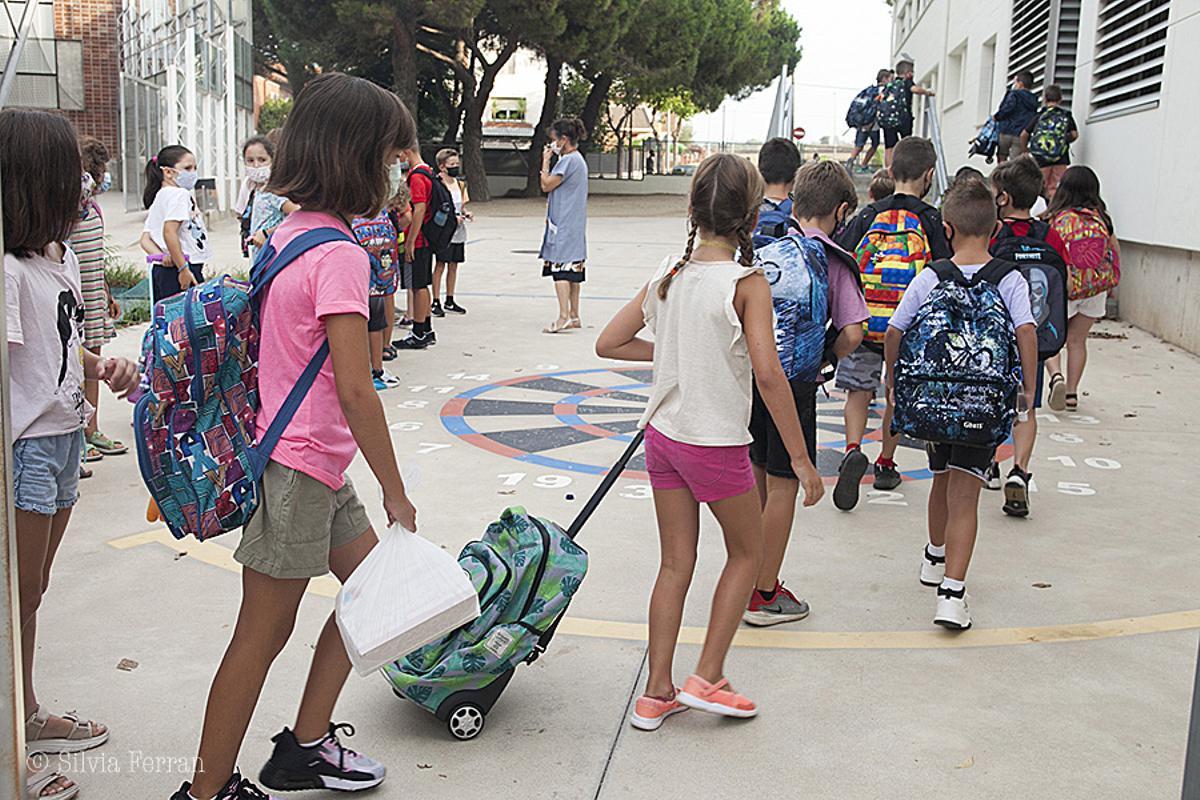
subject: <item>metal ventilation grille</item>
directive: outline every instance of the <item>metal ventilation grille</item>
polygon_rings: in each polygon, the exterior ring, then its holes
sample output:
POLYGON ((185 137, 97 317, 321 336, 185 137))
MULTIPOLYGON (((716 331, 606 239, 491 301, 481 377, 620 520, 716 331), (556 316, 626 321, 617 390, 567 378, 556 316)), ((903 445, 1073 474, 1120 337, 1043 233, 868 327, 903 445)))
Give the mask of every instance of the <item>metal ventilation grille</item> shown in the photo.
POLYGON ((1047 50, 1052 4, 1051 0, 1014 0, 1012 13, 1011 34, 1008 61, 1008 77, 1010 82, 1018 72, 1027 69, 1034 74, 1034 90, 1038 91, 1043 85, 1047 60, 1047 50))
POLYGON ((1108 115, 1155 105, 1161 90, 1170 12, 1170 0, 1100 0, 1091 97, 1091 115, 1108 115))
POLYGON ((1056 47, 1049 67, 1050 73, 1049 82, 1059 85, 1063 89, 1064 98, 1063 105, 1069 108, 1072 104, 1081 17, 1081 0, 1060 0, 1058 9, 1057 28, 1055 33, 1056 47))

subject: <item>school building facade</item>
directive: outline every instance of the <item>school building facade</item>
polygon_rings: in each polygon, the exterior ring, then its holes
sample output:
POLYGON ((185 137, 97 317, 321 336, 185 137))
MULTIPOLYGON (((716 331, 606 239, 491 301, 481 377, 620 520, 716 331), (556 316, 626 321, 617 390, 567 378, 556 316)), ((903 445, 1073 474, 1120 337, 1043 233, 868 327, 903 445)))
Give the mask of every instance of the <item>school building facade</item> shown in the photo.
POLYGON ((915 80, 935 89, 945 156, 950 173, 966 163, 987 170, 983 157, 967 157, 968 143, 998 105, 1017 70, 1032 69, 1038 90, 1049 82, 1062 86, 1081 133, 1072 150, 1072 161, 1095 168, 1123 245, 1122 282, 1117 293, 1120 318, 1200 354, 1200 226, 1195 221, 1192 143, 1200 126, 1200 109, 1195 80, 1200 68, 1200 0, 1015 0, 993 3, 974 0, 895 0, 893 7, 893 61, 909 55, 916 64, 915 80))

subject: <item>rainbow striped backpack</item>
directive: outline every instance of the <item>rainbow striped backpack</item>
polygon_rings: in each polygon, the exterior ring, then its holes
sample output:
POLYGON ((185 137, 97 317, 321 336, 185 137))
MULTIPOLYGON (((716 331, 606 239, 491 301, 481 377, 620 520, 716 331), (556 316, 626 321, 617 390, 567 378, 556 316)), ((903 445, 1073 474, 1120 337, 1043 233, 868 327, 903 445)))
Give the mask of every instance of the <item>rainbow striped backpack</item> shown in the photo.
POLYGON ((319 228, 297 235, 278 254, 269 241, 256 258, 248 283, 223 275, 156 304, 142 347, 143 391, 134 408, 135 439, 141 476, 173 535, 180 539, 189 534, 203 540, 245 525, 260 504, 259 482, 272 451, 328 358, 328 341, 316 351, 261 440, 255 442, 258 392, 259 301, 274 277, 304 252, 323 243, 355 240, 336 228, 319 228))
POLYGON ((929 241, 922 227, 921 219, 915 211, 900 206, 878 210, 872 223, 853 250, 861 273, 864 292, 870 315, 866 325, 865 343, 882 347, 889 323, 904 292, 918 272, 932 260, 929 241))

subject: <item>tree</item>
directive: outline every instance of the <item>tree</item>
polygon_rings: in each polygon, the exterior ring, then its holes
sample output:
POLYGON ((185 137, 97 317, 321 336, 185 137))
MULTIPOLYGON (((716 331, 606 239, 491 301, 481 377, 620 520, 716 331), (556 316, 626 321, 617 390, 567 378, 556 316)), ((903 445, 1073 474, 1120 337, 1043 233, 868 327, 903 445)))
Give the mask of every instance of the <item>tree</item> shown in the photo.
POLYGON ((279 98, 265 100, 259 110, 257 131, 264 135, 277 128, 282 128, 292 110, 293 102, 291 98, 279 98))

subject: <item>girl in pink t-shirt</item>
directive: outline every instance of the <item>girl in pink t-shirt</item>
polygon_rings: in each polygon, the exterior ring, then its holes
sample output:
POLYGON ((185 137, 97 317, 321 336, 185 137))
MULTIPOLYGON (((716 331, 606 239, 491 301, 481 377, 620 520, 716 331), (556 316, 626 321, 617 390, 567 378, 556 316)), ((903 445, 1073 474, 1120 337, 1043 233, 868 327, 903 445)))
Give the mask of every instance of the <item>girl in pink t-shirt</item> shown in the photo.
MULTIPOLYGON (((328 339, 330 356, 274 451, 263 478, 261 507, 246 528, 234 558, 242 564, 243 598, 234 633, 211 687, 193 782, 185 782, 171 800, 262 800, 262 791, 235 771, 238 754, 269 668, 290 637, 308 580, 331 572, 343 582, 378 542, 365 510, 344 472, 360 449, 381 487, 387 520, 416 531, 416 511, 406 494, 391 445, 385 414, 368 370, 368 299, 370 270, 367 253, 352 241, 348 218, 377 214, 395 193, 400 176, 392 167, 401 151, 415 146, 416 132, 412 117, 396 96, 365 80, 331 72, 309 82, 298 97, 283 133, 267 190, 302 206, 277 227, 272 240, 278 250, 302 232, 327 226, 343 230, 351 240, 331 242, 309 250, 275 277, 261 309, 259 436, 263 433, 314 352, 328 339)), ((319 636, 295 725, 273 736, 274 753, 260 773, 260 782, 275 790, 324 788, 358 792, 381 784, 387 770, 377 761, 341 745, 338 732, 353 735, 353 726, 331 722, 332 712, 351 667, 332 613, 319 636)))

